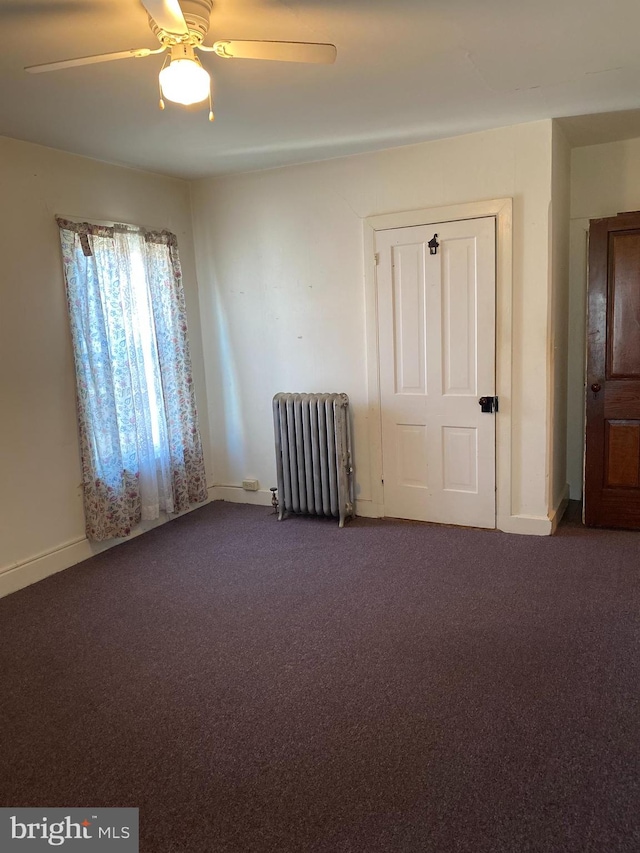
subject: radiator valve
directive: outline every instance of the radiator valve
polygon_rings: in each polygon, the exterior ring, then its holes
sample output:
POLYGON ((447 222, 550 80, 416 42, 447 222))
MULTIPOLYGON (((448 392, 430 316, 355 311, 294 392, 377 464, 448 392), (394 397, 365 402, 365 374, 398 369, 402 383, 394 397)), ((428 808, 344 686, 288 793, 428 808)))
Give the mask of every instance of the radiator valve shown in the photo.
POLYGON ((277 491, 277 487, 271 487, 270 489, 272 496, 271 503, 274 509, 274 512, 278 513, 279 502, 276 493, 277 491))

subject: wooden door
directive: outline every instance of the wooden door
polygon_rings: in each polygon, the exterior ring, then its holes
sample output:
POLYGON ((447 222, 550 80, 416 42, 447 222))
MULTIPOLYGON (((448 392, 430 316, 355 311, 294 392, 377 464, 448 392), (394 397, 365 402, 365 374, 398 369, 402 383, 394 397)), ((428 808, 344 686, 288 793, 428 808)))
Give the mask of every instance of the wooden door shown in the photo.
POLYGON ((640 528, 640 212, 591 221, 589 236, 589 269, 586 404, 585 509, 585 524, 592 526, 640 528))
POLYGON ((376 232, 376 248, 379 255, 377 278, 384 499, 385 515, 409 519, 495 528, 495 414, 482 412, 478 397, 495 395, 495 218, 488 217, 423 226, 392 229, 376 232), (437 254, 431 254, 429 244, 437 233, 437 254))

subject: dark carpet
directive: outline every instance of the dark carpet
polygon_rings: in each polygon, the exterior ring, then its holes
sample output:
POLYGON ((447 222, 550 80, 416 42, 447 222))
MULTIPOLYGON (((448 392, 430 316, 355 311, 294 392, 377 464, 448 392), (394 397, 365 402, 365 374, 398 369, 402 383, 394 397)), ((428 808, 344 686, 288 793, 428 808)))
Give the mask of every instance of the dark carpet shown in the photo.
POLYGON ((356 519, 341 531, 335 522, 299 517, 277 523, 269 508, 213 503, 0 601, 0 806, 139 806, 142 853, 290 853, 415 853, 538 853, 640 851, 639 575, 640 533, 584 530, 576 519, 563 524, 555 537, 541 538, 383 520, 356 519))

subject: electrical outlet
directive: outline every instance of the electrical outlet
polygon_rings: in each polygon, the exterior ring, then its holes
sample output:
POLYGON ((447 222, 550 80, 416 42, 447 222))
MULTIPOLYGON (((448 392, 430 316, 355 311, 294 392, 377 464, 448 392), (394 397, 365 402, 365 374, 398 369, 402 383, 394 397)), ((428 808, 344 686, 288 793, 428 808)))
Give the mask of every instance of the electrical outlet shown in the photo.
POLYGON ((242 481, 242 489, 249 491, 257 491, 259 487, 259 481, 255 479, 246 479, 242 481))

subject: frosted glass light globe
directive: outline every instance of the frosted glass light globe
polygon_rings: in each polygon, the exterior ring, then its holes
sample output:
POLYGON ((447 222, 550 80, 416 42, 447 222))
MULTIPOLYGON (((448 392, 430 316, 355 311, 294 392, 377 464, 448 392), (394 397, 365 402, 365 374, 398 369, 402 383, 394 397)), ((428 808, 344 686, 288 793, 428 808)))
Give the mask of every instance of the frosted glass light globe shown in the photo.
POLYGON ((169 65, 160 72, 159 78, 161 87, 164 97, 171 101, 185 105, 195 104, 207 99, 210 89, 210 76, 207 71, 194 60, 186 58, 172 60, 169 65))

